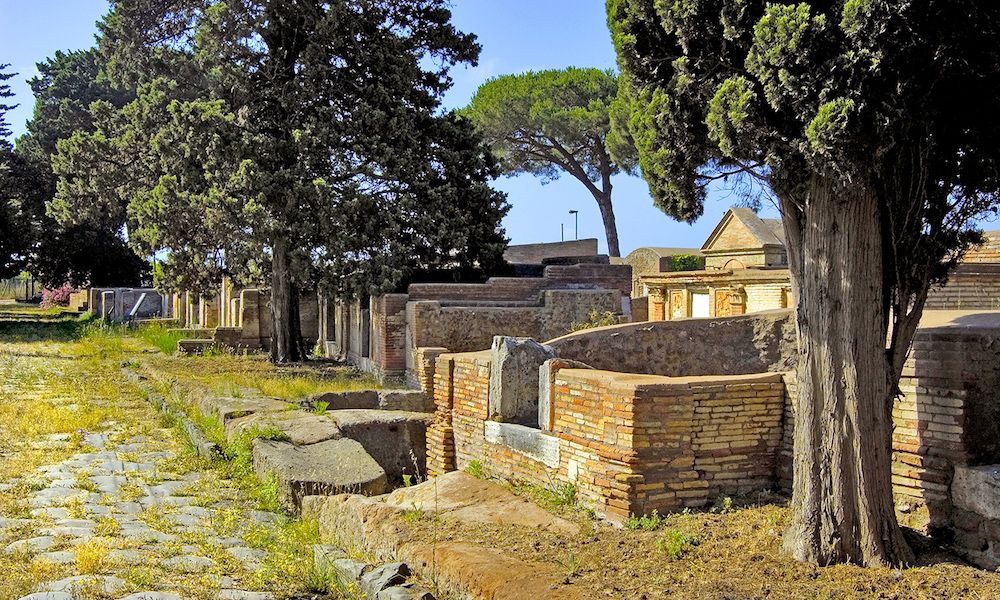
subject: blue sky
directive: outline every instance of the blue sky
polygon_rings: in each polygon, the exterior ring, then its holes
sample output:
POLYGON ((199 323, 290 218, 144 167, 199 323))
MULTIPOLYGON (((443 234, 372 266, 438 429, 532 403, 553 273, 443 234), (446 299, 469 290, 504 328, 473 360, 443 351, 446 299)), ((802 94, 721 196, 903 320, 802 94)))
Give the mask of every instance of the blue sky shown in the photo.
MULTIPOLYGON (((454 21, 461 30, 476 33, 484 49, 478 67, 457 69, 453 74, 455 85, 444 100, 449 107, 465 106, 479 85, 491 77, 508 73, 573 66, 615 68, 614 51, 606 25, 603 0, 453 0, 454 21)), ((106 0, 0 0, 0 63, 11 63, 19 76, 11 83, 21 106, 9 116, 16 135, 23 131, 24 121, 30 117, 33 100, 25 81, 36 74, 35 64, 57 51, 78 49, 93 45, 96 20, 108 10, 106 0)), ((508 193, 513 208, 503 223, 513 244, 560 240, 560 226, 564 224, 566 239, 574 238, 574 224, 568 210, 579 210, 579 237, 597 237, 605 251, 604 233, 596 203, 580 182, 566 176, 545 186, 533 177, 500 178, 494 186, 508 193)), ((711 194, 703 217, 693 225, 675 222, 654 207, 645 183, 637 177, 621 176, 614 180, 614 197, 622 254, 641 246, 699 247, 734 199, 723 191, 711 194)), ((772 217, 773 209, 765 209, 772 217)))

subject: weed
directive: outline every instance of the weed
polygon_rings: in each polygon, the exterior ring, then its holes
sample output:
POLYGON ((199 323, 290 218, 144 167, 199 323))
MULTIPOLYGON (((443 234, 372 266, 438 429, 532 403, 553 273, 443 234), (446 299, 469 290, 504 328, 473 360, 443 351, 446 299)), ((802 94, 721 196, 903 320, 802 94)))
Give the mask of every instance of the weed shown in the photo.
POLYGON ((600 313, 593 309, 588 316, 588 320, 584 322, 571 324, 570 332, 573 332, 600 327, 616 325, 620 323, 620 316, 610 311, 600 313))
POLYGON ((631 515, 624 523, 624 527, 629 530, 634 530, 653 531, 658 529, 666 523, 668 519, 659 515, 658 511, 654 509, 650 514, 641 516, 631 515))
POLYGON ((108 567, 108 554, 109 550, 107 546, 104 542, 97 540, 91 540, 80 544, 74 548, 74 554, 76 570, 81 574, 95 574, 103 572, 108 567))
POLYGON ((466 466, 465 471, 470 475, 478 479, 484 479, 486 478, 483 466, 481 462, 477 460, 473 460, 466 466))
POLYGON ((680 559, 695 546, 698 544, 697 538, 688 535, 676 529, 670 529, 665 532, 663 536, 656 541, 656 546, 659 551, 667 555, 670 559, 675 560, 680 559))
POLYGON ((314 413, 321 416, 326 414, 328 408, 330 404, 329 402, 319 401, 312 401, 312 408, 314 413))
POLYGON ((141 327, 137 330, 137 337, 160 350, 162 353, 170 355, 177 351, 179 341, 184 337, 183 333, 175 329, 170 329, 163 325, 159 324, 154 324, 141 327))
POLYGON ((718 514, 727 514, 734 511, 733 500, 729 496, 725 496, 718 499, 710 510, 710 512, 718 514))
POLYGON ((556 559, 555 562, 564 569, 567 577, 575 577, 579 575, 581 570, 580 562, 578 557, 572 550, 568 550, 565 559, 556 559))

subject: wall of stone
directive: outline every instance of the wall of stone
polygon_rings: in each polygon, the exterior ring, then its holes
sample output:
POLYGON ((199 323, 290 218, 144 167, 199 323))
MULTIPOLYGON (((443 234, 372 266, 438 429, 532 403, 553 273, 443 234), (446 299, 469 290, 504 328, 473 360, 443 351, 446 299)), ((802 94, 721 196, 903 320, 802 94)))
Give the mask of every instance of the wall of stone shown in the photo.
POLYGON ((653 510, 666 511, 688 506, 701 506, 719 495, 773 486, 776 458, 780 444, 784 401, 781 374, 677 378, 564 368, 556 374, 553 400, 554 424, 551 432, 488 420, 490 353, 442 354, 437 360, 434 393, 437 417, 428 434, 428 469, 433 475, 479 462, 487 475, 549 487, 559 483, 573 483, 580 499, 601 515, 615 522, 653 510))
POLYGON ((548 342, 562 358, 580 361, 597 369, 668 376, 721 375, 793 371, 796 346, 794 317, 792 311, 785 310, 714 319, 693 319, 636 323, 592 329, 570 334, 548 342))
POLYGON ((747 285, 744 287, 746 312, 749 313, 790 308, 788 302, 786 290, 788 284, 761 284, 759 285, 747 285))
POLYGON ((491 346, 494 336, 503 335, 544 340, 564 335, 574 325, 587 321, 591 313, 619 312, 621 308, 621 294, 616 290, 549 290, 542 292, 541 306, 503 307, 490 307, 444 306, 439 302, 409 302, 406 307, 406 340, 405 344, 407 380, 413 385, 419 383, 420 372, 434 368, 417 354, 424 348, 441 348, 453 353, 477 351, 491 346))
MULTIPOLYGON (((929 293, 925 308, 929 310, 1000 310, 1000 264, 981 264, 974 262, 965 262, 958 267, 944 286, 933 288, 929 293)), ((982 258, 976 255, 976 259, 982 258)))
POLYGON ((598 252, 598 241, 595 237, 587 239, 558 242, 515 245, 508 246, 504 253, 504 259, 510 264, 541 264, 544 259, 553 258, 587 256, 596 256, 598 252))

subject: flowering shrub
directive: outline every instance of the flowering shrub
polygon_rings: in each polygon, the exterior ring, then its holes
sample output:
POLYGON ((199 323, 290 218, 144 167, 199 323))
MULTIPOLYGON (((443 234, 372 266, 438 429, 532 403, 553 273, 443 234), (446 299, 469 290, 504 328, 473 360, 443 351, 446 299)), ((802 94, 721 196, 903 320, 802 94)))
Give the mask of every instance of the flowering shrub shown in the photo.
POLYGON ((70 284, 63 284, 62 286, 52 289, 47 288, 42 290, 42 300, 41 304, 42 308, 52 308, 62 306, 69 306, 70 295, 76 291, 70 284))

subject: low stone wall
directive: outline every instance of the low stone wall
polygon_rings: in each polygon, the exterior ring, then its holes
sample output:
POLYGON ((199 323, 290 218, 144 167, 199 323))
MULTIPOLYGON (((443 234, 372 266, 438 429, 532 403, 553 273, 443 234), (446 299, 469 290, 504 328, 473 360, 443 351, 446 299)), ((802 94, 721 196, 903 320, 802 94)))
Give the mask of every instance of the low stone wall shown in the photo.
POLYGON ((613 521, 622 521, 631 514, 675 510, 685 506, 701 506, 720 495, 773 486, 781 437, 784 400, 781 374, 677 378, 564 368, 556 374, 552 401, 553 423, 552 432, 489 420, 490 353, 441 354, 435 367, 435 420, 428 433, 428 470, 432 475, 467 467, 476 460, 487 474, 504 479, 522 480, 548 488, 557 483, 573 483, 580 499, 598 514, 613 521))
POLYGON ((1000 310, 1000 264, 986 264, 974 262, 964 262, 951 274, 945 286, 933 288, 927 296, 926 310, 1000 310))
MULTIPOLYGON (((616 290, 549 290, 542 293, 542 305, 529 307, 456 307, 444 306, 439 302, 409 302, 406 309, 407 337, 406 343, 408 384, 419 385, 420 373, 433 370, 433 361, 428 362, 421 354, 424 348, 446 349, 450 352, 469 352, 489 347, 496 335, 533 338, 542 340, 560 336, 577 324, 587 322, 591 313, 620 312, 622 308, 621 294, 616 290)), ((424 380, 429 381, 432 376, 424 374, 424 380)))
POLYGON ((954 499, 953 523, 954 527, 954 548, 969 561, 983 568, 994 570, 1000 567, 1000 465, 993 464, 974 468, 960 467, 956 470, 954 480, 951 486, 951 494, 954 499))
POLYGON ((513 245, 508 246, 504 253, 504 259, 510 264, 542 264, 543 260, 552 258, 597 256, 598 252, 598 241, 595 237, 589 239, 544 243, 513 245))
POLYGON ((635 323, 580 331, 548 342, 562 358, 580 361, 594 368, 621 372, 676 376, 734 374, 789 371, 794 369, 796 346, 794 314, 790 309, 717 319, 692 319, 635 323))

